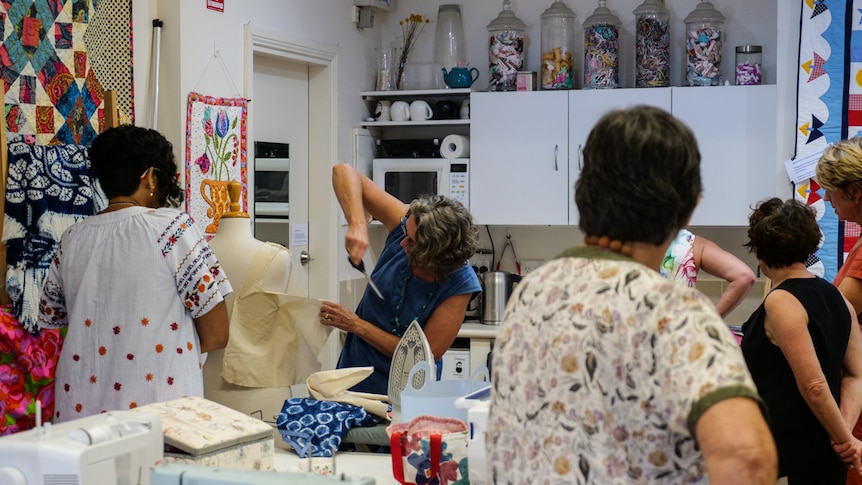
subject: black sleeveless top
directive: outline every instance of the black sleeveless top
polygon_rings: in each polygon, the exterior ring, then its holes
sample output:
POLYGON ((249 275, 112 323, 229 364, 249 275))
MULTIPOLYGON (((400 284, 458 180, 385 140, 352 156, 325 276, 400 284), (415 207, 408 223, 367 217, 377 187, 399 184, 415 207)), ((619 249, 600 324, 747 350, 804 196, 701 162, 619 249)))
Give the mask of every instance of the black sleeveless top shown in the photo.
MULTIPOLYGON (((769 411, 770 425, 778 449, 780 476, 803 477, 807 475, 815 484, 845 483, 846 467, 831 448, 829 436, 800 394, 790 366, 779 347, 768 340, 764 325, 766 311, 762 303, 743 326, 742 351, 757 388, 769 411)), ((838 289, 821 278, 787 279, 773 290, 785 290, 795 297, 808 313, 808 327, 818 359, 832 395, 836 402, 840 403, 840 384, 845 352, 848 343, 851 321, 851 316, 838 289)))

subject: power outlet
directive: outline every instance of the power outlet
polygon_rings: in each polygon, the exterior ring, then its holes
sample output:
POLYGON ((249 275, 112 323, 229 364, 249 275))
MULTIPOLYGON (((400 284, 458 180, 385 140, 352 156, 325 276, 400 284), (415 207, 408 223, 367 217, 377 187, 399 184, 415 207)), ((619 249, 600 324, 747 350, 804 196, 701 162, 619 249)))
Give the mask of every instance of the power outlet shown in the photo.
POLYGON ((478 274, 480 274, 489 271, 493 271, 491 258, 490 254, 475 253, 469 260, 471 265, 478 274))
POLYGON ((520 263, 522 275, 526 275, 540 267, 540 266, 546 262, 545 260, 521 260, 520 263))

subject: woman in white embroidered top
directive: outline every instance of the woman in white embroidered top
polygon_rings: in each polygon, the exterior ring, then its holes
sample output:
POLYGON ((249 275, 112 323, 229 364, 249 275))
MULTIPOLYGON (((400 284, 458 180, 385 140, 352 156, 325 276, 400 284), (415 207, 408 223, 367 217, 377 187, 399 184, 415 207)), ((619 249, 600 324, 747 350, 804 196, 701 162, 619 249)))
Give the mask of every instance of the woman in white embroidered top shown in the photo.
POLYGON ((112 410, 122 410, 185 396, 204 396, 200 354, 227 345, 228 321, 224 298, 232 289, 205 239, 187 214, 175 208, 184 200, 176 176, 177 169, 171 145, 158 131, 126 125, 107 130, 96 138, 89 151, 92 166, 109 203, 105 210, 66 229, 46 280, 40 305, 40 327, 69 327, 57 365, 55 421, 66 421, 112 410))

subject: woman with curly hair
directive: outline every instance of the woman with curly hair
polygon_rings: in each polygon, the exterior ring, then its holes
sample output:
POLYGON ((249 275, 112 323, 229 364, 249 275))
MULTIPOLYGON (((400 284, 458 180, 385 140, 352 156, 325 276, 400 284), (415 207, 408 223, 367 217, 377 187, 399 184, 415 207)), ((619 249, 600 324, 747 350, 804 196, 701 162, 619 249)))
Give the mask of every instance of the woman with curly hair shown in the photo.
POLYGON ((369 244, 367 214, 382 222, 389 232, 383 249, 370 276, 383 294, 381 299, 368 287, 355 312, 333 302, 323 302, 320 311, 320 323, 344 330, 348 334, 337 367, 374 366, 374 372, 351 390, 381 394, 387 394, 391 358, 402 335, 413 320, 417 320, 428 338, 435 360, 439 360, 455 339, 463 321, 469 300, 481 290, 477 276, 467 262, 478 246, 478 229, 469 212, 461 203, 442 196, 422 196, 406 205, 347 164, 338 164, 333 169, 333 188, 348 223, 345 245, 351 261, 359 263, 369 244))
POLYGON ((809 255, 815 251, 822 237, 813 209, 798 201, 773 198, 760 203, 750 216, 747 247, 757 256, 762 272, 773 281, 773 288, 758 308, 743 326, 742 350, 759 392, 770 412, 770 427, 776 441, 779 460, 779 476, 788 478, 789 483, 844 484, 848 473, 842 458, 858 469, 862 442, 853 436, 839 409, 839 402, 858 417, 862 392, 862 339, 853 307, 832 284, 812 274, 805 263, 809 255))

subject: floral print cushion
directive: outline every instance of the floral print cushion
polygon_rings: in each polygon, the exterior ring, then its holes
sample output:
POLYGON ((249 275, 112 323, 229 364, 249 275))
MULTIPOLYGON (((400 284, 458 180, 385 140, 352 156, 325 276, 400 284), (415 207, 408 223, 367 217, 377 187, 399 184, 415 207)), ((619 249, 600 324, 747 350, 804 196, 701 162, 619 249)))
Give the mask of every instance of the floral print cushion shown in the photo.
POLYGON ((49 421, 54 412, 54 376, 65 330, 52 330, 44 329, 35 335, 27 331, 14 316, 10 305, 0 306, 0 411, 3 415, 0 425, 0 436, 27 430, 36 426, 36 405, 37 399, 41 404, 41 414, 44 420, 49 421))
POLYGON ((135 409, 155 411, 161 415, 165 444, 194 455, 202 455, 231 447, 235 445, 273 437, 273 428, 267 423, 217 403, 198 397, 185 397, 174 400, 146 405, 135 409))

